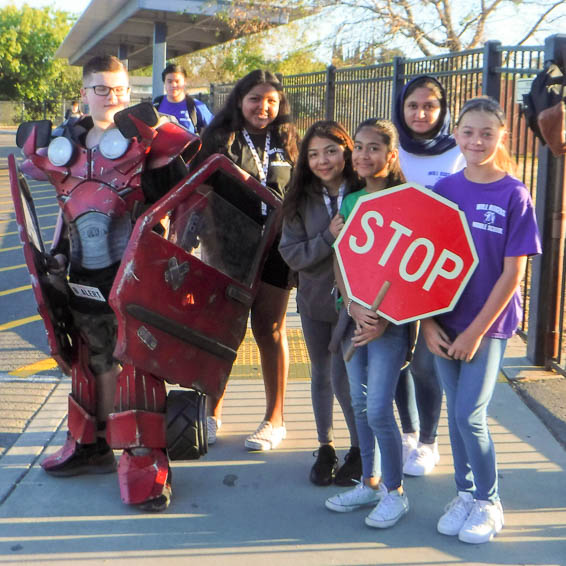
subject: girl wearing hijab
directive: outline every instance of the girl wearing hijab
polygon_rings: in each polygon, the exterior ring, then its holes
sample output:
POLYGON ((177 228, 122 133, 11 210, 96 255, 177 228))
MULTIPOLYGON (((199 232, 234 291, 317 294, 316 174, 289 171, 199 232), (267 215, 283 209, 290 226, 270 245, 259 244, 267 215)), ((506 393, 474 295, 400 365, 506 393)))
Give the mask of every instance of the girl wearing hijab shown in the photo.
MULTIPOLYGON (((404 87, 395 104, 393 120, 398 130, 400 142, 399 157, 402 170, 408 182, 413 182, 431 188, 441 179, 459 171, 465 166, 465 161, 450 131, 450 114, 443 86, 434 77, 423 75, 410 80, 404 87)), ((433 365, 433 358, 423 339, 419 338, 416 345, 411 365, 401 373, 396 395, 396 401, 403 430, 403 470, 406 475, 417 476, 429 474, 440 460, 436 437, 442 399, 442 390, 433 365)))

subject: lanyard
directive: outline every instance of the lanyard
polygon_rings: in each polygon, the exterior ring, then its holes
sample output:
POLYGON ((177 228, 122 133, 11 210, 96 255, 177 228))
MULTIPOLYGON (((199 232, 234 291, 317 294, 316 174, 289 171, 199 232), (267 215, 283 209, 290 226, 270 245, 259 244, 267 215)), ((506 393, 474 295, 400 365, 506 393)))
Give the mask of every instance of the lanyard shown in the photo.
POLYGON ((267 186, 267 176, 269 165, 270 137, 270 132, 268 131, 266 135, 263 159, 263 164, 260 160, 258 153, 252 140, 249 134, 245 128, 243 128, 242 133, 255 161, 258 171, 259 181, 263 186, 267 186))
MULTIPOLYGON (((331 219, 336 215, 333 213, 330 196, 326 187, 324 187, 322 192, 325 204, 331 219)), ((341 207, 342 201, 344 197, 346 186, 345 180, 340 186, 338 191, 337 202, 337 212, 339 212, 341 207)))

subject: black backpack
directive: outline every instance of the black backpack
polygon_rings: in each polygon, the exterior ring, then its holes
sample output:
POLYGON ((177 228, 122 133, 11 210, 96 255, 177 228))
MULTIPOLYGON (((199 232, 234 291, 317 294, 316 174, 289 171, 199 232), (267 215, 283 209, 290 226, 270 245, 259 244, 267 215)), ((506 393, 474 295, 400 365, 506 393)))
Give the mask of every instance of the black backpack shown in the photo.
MULTIPOLYGON (((200 115, 197 111, 195 102, 191 96, 186 95, 185 99, 188 113, 196 134, 200 135, 203 125, 200 115)), ((153 104, 156 109, 159 109, 159 106, 165 95, 160 95, 154 99, 153 104)))
POLYGON ((542 134, 537 120, 539 115, 542 111, 558 104, 564 96, 566 85, 566 76, 562 68, 553 61, 547 61, 543 70, 538 73, 532 83, 531 88, 529 93, 523 95, 523 109, 528 125, 543 144, 547 143, 542 134))

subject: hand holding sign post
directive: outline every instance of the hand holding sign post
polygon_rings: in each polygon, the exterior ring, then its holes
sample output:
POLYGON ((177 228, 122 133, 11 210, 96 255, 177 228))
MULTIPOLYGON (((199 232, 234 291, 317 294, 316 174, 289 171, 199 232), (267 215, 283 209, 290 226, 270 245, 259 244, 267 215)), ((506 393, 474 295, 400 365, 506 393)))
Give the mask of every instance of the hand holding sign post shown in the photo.
POLYGON ((334 245, 338 263, 348 296, 362 305, 370 309, 385 281, 391 285, 377 309, 378 314, 397 325, 447 312, 453 309, 479 261, 464 214, 454 203, 417 184, 405 184, 359 198, 334 245))

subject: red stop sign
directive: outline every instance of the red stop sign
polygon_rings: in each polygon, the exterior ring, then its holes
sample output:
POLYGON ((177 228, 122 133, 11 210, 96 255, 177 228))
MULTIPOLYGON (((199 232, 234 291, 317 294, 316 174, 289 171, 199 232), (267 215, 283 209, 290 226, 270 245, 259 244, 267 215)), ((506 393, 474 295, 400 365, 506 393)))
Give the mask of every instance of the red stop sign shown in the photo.
POLYGON ((348 293, 352 299, 370 308, 384 282, 389 281, 390 287, 378 310, 382 316, 398 324, 438 314, 452 310, 478 262, 477 255, 464 213, 452 202, 423 187, 410 183, 360 197, 345 224, 334 245, 341 273, 348 293))

